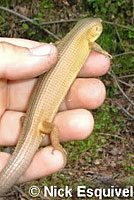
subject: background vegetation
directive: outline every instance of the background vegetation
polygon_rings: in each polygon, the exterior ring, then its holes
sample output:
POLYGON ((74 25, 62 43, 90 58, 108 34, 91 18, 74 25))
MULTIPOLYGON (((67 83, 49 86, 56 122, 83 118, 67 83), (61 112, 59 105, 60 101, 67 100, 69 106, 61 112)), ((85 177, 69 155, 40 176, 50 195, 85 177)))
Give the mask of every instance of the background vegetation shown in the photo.
MULTIPOLYGON (((47 185, 56 185, 60 188, 66 185, 74 188, 78 185, 85 185, 92 188, 99 187, 107 187, 113 185, 123 187, 134 185, 134 127, 133 123, 134 117, 134 113, 133 109, 134 103, 134 36, 134 4, 132 0, 73 0, 75 1, 67 0, 34 0, 30 1, 26 0, 0 0, 1 5, 33 20, 31 22, 8 12, 1 10, 0 19, 0 37, 18 37, 47 42, 55 42, 57 37, 61 38, 73 27, 76 22, 70 21, 73 19, 79 19, 85 17, 99 17, 104 20, 104 31, 98 42, 101 46, 113 55, 112 64, 112 69, 109 74, 101 78, 104 82, 107 88, 107 97, 105 103, 98 109, 92 112, 96 121, 95 128, 90 138, 83 141, 73 141, 63 145, 68 153, 68 163, 65 169, 57 173, 40 180, 19 187, 27 194, 27 190, 30 185, 36 184, 40 186, 47 185), (55 23, 44 25, 42 23, 51 21, 60 21, 60 23, 55 23), (53 35, 46 32, 48 29, 53 35), (61 21, 67 21, 62 24, 61 21), (116 25, 121 24, 122 26, 116 25)), ((8 197, 10 199, 14 198, 14 193, 8 197)), ((17 194, 17 198, 20 199, 19 192, 17 194)), ((77 199, 74 194, 74 199, 77 199)), ((43 199, 41 197, 37 199, 43 199)))

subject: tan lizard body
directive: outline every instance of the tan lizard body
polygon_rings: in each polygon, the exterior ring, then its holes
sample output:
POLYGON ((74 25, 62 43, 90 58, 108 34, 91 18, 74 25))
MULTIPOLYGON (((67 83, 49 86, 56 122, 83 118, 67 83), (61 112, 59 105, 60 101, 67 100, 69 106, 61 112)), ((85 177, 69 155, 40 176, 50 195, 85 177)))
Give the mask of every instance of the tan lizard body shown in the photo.
MULTIPOLYGON (((11 158, 5 167, 0 174, 0 194, 2 194, 9 190, 17 181, 19 178, 25 171, 28 167, 35 153, 40 145, 42 141, 42 134, 50 123, 52 122, 57 112, 59 107, 71 85, 75 79, 87 58, 91 49, 96 50, 104 54, 108 55, 108 53, 101 49, 101 47, 94 42, 100 35, 102 31, 102 27, 101 20, 96 18, 87 18, 79 21, 73 29, 61 40, 57 46, 59 54, 59 58, 57 64, 48 72, 44 74, 39 77, 33 93, 27 113, 24 121, 23 126, 22 132, 18 143, 14 152, 11 158)), ((54 147, 62 150, 62 148, 57 141, 55 142, 52 136, 52 144, 54 147)))

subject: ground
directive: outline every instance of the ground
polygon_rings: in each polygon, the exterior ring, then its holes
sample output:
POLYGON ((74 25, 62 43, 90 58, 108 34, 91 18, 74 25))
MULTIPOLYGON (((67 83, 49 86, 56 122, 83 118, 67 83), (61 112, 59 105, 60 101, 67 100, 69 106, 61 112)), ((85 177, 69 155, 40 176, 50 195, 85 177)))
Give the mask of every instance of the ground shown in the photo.
MULTIPOLYGON (((100 17, 105 21, 104 25, 104 31, 98 42, 102 47, 113 55, 112 64, 112 68, 108 75, 101 78, 107 87, 107 97, 104 104, 98 109, 92 112, 96 121, 95 128, 91 136, 84 141, 70 142, 63 144, 68 154, 68 162, 66 168, 57 173, 40 180, 29 183, 18 187, 3 199, 30 199, 27 192, 30 185, 37 185, 41 186, 46 185, 48 186, 57 185, 59 189, 66 185, 75 188, 79 185, 85 185, 92 188, 101 187, 110 187, 111 185, 119 187, 129 187, 130 185, 134 185, 134 127, 133 123, 134 117, 134 35, 134 2, 129 0, 100 0, 80 0, 76 1, 66 0, 34 0, 30 1, 26 0, 5 0, 7 1, 1 0, 1 5, 32 19, 32 23, 6 11, 1 10, 0 19, 0 36, 9 37, 18 37, 47 42, 55 42, 57 37, 61 38, 73 27, 76 22, 70 21, 73 19, 79 19, 85 17, 100 17), (55 23, 47 25, 42 25, 43 22, 58 21, 63 21, 63 20, 67 21, 63 23, 55 23), (44 27, 53 33, 53 36, 44 31, 44 27)), ((77 199, 74 194, 73 199, 77 199)), ((38 199, 42 199, 41 195, 38 199)), ((56 199, 61 199, 57 197, 56 199)))

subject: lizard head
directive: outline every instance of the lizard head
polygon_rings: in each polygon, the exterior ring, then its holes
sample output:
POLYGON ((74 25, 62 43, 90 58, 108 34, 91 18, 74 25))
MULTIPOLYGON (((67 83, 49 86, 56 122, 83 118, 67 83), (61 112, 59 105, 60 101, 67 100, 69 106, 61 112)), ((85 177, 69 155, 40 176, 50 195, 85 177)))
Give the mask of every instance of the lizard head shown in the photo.
POLYGON ((95 18, 93 19, 89 19, 91 20, 90 23, 89 29, 87 30, 87 34, 88 40, 89 42, 93 42, 99 37, 102 32, 103 29, 102 24, 101 22, 103 21, 99 18, 95 18))
POLYGON ((80 20, 79 20, 75 27, 74 28, 74 33, 77 33, 78 31, 80 38, 81 36, 83 40, 84 37, 87 41, 88 39, 89 44, 91 41, 91 43, 95 41, 100 35, 101 34, 103 29, 102 24, 101 22, 103 21, 99 18, 85 18, 80 20))

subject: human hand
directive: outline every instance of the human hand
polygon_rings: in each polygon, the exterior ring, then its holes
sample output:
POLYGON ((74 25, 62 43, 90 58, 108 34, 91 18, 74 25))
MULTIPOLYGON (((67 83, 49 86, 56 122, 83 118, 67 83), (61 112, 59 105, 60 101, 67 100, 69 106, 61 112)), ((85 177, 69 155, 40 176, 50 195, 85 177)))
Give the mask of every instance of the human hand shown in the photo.
MULTIPOLYGON (((46 71, 57 61, 57 50, 53 45, 43 44, 32 41, 20 39, 16 39, 0 38, 0 114, 1 118, 0 129, 0 146, 12 146, 16 144, 21 133, 21 128, 20 117, 23 116, 27 109, 28 102, 37 79, 38 78, 33 78, 46 71), (37 47, 41 45, 41 49, 37 47), (51 51, 49 47, 52 47, 51 51)), ((60 112, 56 116, 54 122, 58 127, 60 131, 60 140, 61 142, 73 140, 80 140, 89 136, 93 129, 94 123, 92 115, 87 109, 93 109, 99 107, 104 101, 106 92, 103 83, 99 80, 95 78, 84 78, 90 76, 93 77, 103 75, 108 71, 110 64, 109 58, 101 54, 94 52, 92 52, 88 58, 81 71, 78 77, 84 77, 82 78, 77 78, 73 84, 59 110, 60 112)), ((61 152, 56 149, 52 155, 52 146, 47 146, 36 153, 28 169, 19 179, 19 183, 43 177, 59 170, 64 167, 64 158, 61 152)), ((2 151, 0 154, 0 170, 5 166, 8 160, 11 155, 2 151)), ((49 138, 46 137, 47 143, 49 143, 49 138)))

